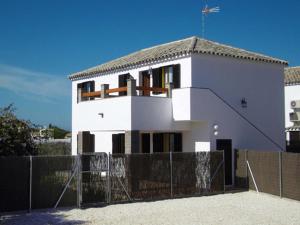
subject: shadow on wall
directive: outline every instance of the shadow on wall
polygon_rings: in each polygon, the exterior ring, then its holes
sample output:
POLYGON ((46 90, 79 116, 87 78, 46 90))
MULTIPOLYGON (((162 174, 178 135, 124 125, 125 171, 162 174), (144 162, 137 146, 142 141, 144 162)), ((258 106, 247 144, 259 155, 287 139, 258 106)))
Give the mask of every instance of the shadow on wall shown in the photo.
POLYGON ((58 224, 63 225, 82 225, 87 223, 86 221, 78 220, 73 220, 68 217, 67 218, 64 214, 69 210, 61 210, 59 211, 60 212, 56 211, 36 212, 28 214, 22 214, 8 215, 0 217, 0 225, 35 225, 58 224))

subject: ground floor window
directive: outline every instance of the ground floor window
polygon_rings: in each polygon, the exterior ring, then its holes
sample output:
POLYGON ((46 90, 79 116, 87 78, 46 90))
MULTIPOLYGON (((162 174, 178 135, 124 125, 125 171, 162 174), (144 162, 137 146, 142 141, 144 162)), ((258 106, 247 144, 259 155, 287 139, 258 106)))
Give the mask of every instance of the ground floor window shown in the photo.
POLYGON ((93 153, 95 152, 95 135, 87 131, 82 131, 84 132, 79 132, 81 133, 77 135, 77 148, 78 154, 93 153))
POLYGON ((182 152, 182 134, 180 133, 154 133, 153 136, 153 152, 182 152))
POLYGON ((150 153, 150 134, 148 133, 142 133, 141 136, 141 152, 144 153, 150 153))
POLYGON ((123 133, 119 133, 121 134, 113 134, 112 137, 112 154, 124 154, 125 152, 125 134, 123 133))

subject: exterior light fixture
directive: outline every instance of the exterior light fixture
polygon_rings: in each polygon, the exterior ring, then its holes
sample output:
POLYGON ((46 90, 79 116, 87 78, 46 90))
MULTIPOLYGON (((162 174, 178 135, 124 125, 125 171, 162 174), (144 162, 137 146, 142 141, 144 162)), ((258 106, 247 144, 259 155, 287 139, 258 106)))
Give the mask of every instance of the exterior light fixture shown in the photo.
POLYGON ((99 113, 97 114, 103 118, 104 117, 104 113, 99 113))
POLYGON ((242 108, 247 108, 247 100, 244 98, 241 99, 241 104, 242 108))
POLYGON ((213 132, 214 136, 216 136, 220 133, 218 131, 219 125, 218 124, 214 124, 213 127, 213 132))

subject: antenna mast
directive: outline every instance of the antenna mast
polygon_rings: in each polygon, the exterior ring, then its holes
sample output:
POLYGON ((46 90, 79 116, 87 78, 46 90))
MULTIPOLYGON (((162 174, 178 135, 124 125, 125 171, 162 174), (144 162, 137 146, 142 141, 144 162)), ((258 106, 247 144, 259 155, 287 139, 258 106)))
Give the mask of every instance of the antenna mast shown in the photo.
POLYGON ((203 2, 205 2, 205 6, 202 10, 202 38, 206 37, 205 36, 205 18, 208 14, 213 13, 217 13, 221 10, 220 9, 217 5, 217 7, 209 8, 207 4, 206 5, 206 1, 203 2))

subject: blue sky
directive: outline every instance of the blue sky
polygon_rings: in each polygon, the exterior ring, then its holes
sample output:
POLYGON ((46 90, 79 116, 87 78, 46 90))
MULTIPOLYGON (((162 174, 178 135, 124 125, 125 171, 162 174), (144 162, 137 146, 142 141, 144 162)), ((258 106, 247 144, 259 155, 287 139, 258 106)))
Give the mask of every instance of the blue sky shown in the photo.
MULTIPOLYGON (((129 0, 125 1, 77 0, 0 0, 0 107, 13 102, 17 108, 18 115, 37 124, 45 125, 52 123, 71 130, 71 83, 66 77, 70 74, 146 47, 195 35, 201 36, 201 12, 204 2, 200 0, 165 0, 139 1, 129 0)), ((220 6, 221 12, 210 16, 206 19, 206 38, 234 46, 262 53, 287 60, 291 66, 300 65, 300 1, 292 0, 280 1, 260 0, 245 1, 229 0, 223 1, 207 0, 209 6, 220 6)))

